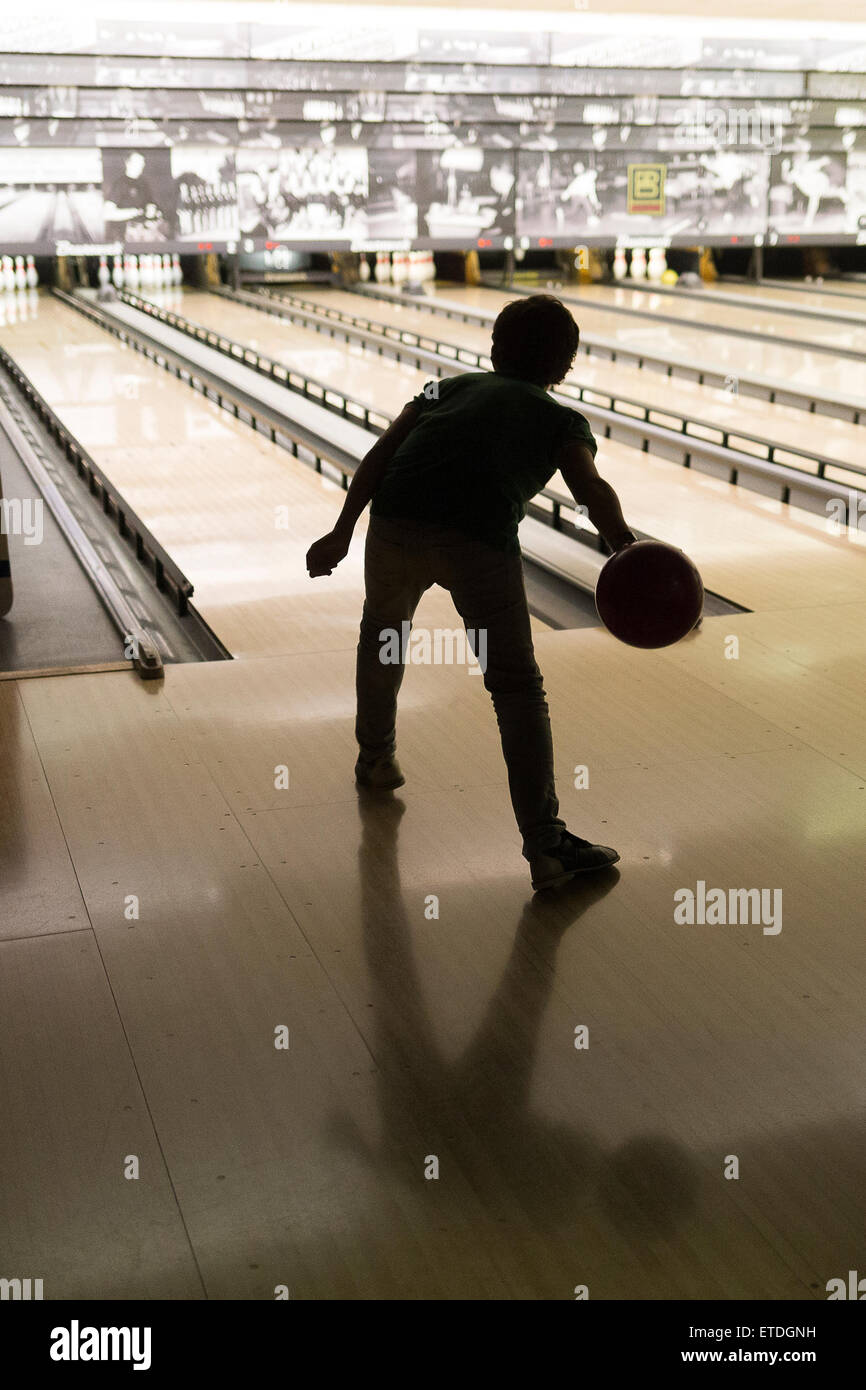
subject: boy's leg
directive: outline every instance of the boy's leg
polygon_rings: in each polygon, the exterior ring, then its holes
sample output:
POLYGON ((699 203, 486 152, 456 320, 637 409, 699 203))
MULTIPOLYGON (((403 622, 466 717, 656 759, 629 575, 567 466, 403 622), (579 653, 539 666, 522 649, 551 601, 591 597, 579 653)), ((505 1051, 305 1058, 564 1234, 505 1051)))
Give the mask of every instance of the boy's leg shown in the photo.
POLYGON ((410 625, 419 600, 430 582, 424 575, 424 550, 406 543, 406 529, 401 524, 373 518, 369 525, 365 554, 365 599, 357 651, 356 684, 357 702, 356 735, 360 750, 359 763, 369 765, 394 756, 397 696, 404 674, 404 624, 410 625))
POLYGON ((523 840, 523 852, 527 860, 557 846, 566 824, 561 820, 555 787, 553 750, 548 708, 542 677, 535 658, 520 555, 503 553, 479 542, 466 539, 436 547, 434 579, 449 590, 484 670, 484 683, 493 700, 507 769, 512 805, 523 840))

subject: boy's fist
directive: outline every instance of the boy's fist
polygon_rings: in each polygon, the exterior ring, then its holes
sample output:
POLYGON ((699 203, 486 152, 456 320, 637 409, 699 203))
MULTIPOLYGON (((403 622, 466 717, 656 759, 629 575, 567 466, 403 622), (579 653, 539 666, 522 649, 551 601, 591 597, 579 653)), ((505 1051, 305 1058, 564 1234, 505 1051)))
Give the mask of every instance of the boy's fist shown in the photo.
POLYGON ((333 570, 346 555, 349 547, 349 538, 332 531, 315 542, 308 551, 306 557, 306 564, 310 577, 317 577, 331 574, 333 570))

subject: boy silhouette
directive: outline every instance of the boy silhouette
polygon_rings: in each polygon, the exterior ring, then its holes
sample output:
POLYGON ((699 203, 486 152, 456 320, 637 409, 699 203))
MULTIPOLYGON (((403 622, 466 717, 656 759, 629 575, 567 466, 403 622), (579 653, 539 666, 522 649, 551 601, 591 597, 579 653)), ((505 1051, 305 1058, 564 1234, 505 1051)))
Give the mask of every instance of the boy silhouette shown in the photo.
POLYGON ((527 504, 558 469, 576 501, 614 552, 633 542, 614 490, 595 471, 596 442, 585 418, 547 393, 568 374, 577 352, 580 331, 567 308, 553 296, 538 293, 507 304, 492 325, 492 372, 473 372, 427 383, 365 456, 354 475, 337 525, 308 550, 307 567, 311 577, 329 574, 347 553, 355 524, 368 501, 372 503, 365 557, 365 597, 357 656, 356 780, 361 787, 395 789, 405 781, 396 758, 396 708, 405 664, 381 660, 386 632, 406 633, 423 592, 436 582, 449 591, 478 654, 478 633, 486 636, 485 687, 493 698, 508 775, 510 794, 534 890, 557 886, 581 872, 605 868, 619 860, 618 852, 571 835, 559 815, 548 707, 534 652, 517 532, 527 504))

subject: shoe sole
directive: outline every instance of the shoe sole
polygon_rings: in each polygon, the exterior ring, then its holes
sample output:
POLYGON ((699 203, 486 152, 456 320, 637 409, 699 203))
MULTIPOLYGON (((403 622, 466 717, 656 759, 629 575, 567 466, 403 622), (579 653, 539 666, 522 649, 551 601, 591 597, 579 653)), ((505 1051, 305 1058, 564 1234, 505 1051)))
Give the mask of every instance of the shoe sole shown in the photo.
POLYGON ((379 781, 375 781, 361 777, 356 774, 356 784, 364 789, 377 790, 393 790, 405 785, 405 776, 402 775, 386 782, 379 781))
POLYGON ((601 871, 614 865, 621 859, 618 853, 615 858, 609 860, 602 864, 587 867, 568 871, 554 878, 545 880, 537 884, 533 881, 532 886, 533 891, 537 892, 560 886, 581 874, 601 871))

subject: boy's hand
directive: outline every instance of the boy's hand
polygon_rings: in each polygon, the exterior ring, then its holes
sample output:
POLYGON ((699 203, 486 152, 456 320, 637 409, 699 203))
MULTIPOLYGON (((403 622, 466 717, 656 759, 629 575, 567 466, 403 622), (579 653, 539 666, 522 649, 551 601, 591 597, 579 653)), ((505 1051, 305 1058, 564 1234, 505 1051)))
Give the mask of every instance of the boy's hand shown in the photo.
POLYGON ((329 575, 345 556, 349 550, 350 537, 343 533, 332 531, 315 542, 306 553, 306 564, 310 577, 329 575))

